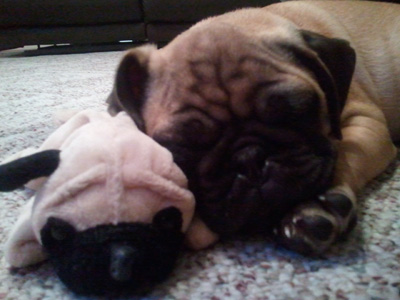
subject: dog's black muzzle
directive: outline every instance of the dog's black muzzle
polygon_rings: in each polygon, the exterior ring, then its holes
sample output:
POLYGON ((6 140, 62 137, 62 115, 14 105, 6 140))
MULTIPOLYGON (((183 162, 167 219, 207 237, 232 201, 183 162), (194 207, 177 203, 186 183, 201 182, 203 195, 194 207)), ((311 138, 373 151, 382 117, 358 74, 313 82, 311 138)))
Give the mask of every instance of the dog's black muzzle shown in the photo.
POLYGON ((336 151, 330 140, 319 133, 307 132, 297 132, 291 129, 271 128, 256 124, 250 125, 225 135, 213 150, 206 153, 197 152, 170 142, 163 144, 172 151, 177 162, 189 178, 189 184, 196 197, 197 211, 211 229, 223 236, 228 236, 235 233, 248 230, 262 232, 270 230, 285 214, 297 204, 316 196, 326 190, 331 182, 336 156, 336 151))

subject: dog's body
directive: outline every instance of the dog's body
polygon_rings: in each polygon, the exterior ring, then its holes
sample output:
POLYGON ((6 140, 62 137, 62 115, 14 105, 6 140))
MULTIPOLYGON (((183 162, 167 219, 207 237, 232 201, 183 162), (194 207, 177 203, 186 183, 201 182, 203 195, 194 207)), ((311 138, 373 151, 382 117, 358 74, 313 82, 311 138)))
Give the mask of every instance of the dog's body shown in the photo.
POLYGON ((171 150, 177 162, 187 175, 198 202, 198 217, 192 226, 202 234, 188 242, 193 248, 201 248, 216 240, 219 235, 227 235, 249 229, 259 231, 275 225, 278 238, 285 246, 304 253, 323 251, 356 224, 356 194, 366 183, 384 170, 397 154, 392 141, 400 138, 400 6, 394 4, 348 1, 297 1, 278 4, 259 9, 246 9, 204 20, 179 36, 167 46, 159 50, 149 46, 136 49, 127 54, 118 71, 115 90, 109 100, 110 111, 127 110, 148 134, 171 150))

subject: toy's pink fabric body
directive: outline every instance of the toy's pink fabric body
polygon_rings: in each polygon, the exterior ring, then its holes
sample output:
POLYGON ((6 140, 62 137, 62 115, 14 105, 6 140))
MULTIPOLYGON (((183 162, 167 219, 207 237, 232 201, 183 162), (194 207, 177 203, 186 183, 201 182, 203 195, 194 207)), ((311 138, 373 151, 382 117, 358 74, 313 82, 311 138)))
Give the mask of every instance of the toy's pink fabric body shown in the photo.
POLYGON ((186 232, 192 219, 195 205, 193 196, 187 189, 186 177, 173 161, 171 153, 138 130, 127 114, 121 113, 114 117, 102 112, 84 111, 75 115, 52 134, 38 150, 61 149, 59 166, 49 178, 32 180, 28 186, 37 190, 35 197, 27 204, 12 232, 5 250, 6 258, 11 265, 20 267, 41 261, 46 257, 40 245, 40 231, 49 217, 56 217, 67 221, 80 231, 102 224, 115 224, 123 222, 136 222, 151 223, 154 215, 163 208, 174 206, 182 212, 183 222, 182 231, 186 232))

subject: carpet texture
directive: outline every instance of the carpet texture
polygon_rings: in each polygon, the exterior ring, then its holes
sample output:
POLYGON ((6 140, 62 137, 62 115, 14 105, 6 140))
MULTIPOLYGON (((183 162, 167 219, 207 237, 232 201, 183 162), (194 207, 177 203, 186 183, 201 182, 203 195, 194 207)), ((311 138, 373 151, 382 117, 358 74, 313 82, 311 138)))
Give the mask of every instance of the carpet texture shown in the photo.
MULTIPOLYGON (((400 278, 400 156, 387 171, 368 185, 367 189, 360 196, 359 224, 347 240, 338 244, 322 258, 306 258, 281 248, 271 241, 258 237, 222 242, 210 249, 199 252, 185 252, 169 280, 156 288, 146 299, 273 299, 326 300, 331 299, 372 300, 399 300, 400 278)), ((115 69, 122 53, 118 52, 32 57, 0 57, 0 160, 27 147, 37 147, 56 128, 52 120, 54 113, 67 109, 78 110, 86 108, 105 110, 104 100, 111 88, 115 69)), ((17 218, 19 209, 29 197, 26 191, 20 190, 13 192, 0 194, 0 299, 58 299, 88 299, 73 295, 58 280, 49 264, 22 269, 10 269, 3 257, 4 241, 17 218)))

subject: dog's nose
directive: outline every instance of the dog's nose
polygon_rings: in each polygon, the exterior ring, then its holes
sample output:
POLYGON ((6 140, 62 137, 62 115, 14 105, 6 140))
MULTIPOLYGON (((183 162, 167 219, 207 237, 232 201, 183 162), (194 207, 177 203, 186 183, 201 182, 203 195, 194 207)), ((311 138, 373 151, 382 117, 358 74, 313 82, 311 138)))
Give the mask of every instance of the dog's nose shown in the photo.
POLYGON ((257 145, 250 145, 245 147, 234 153, 232 160, 237 172, 244 175, 246 177, 251 180, 258 180, 261 176, 261 171, 264 166, 266 156, 265 152, 261 146, 257 145))

